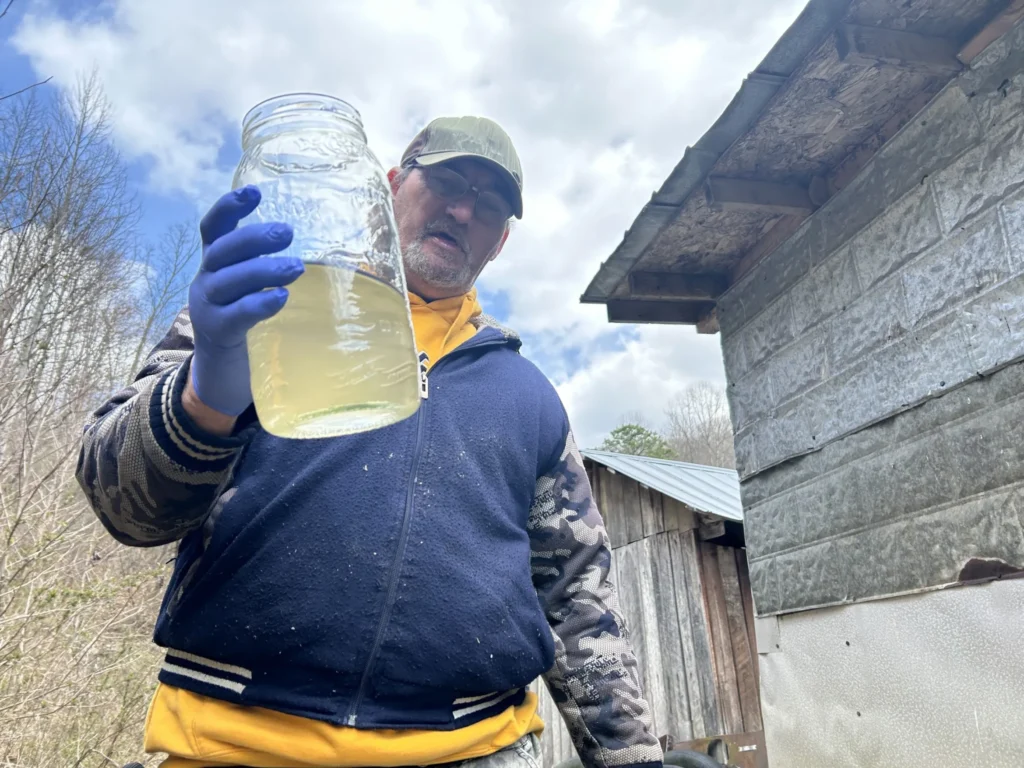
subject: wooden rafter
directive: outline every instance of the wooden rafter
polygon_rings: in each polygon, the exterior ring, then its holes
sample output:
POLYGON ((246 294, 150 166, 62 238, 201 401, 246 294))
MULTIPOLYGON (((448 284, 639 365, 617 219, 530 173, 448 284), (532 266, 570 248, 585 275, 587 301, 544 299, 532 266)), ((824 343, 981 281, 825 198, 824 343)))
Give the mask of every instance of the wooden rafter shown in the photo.
POLYGON ((840 60, 848 64, 867 67, 880 66, 911 67, 952 74, 961 70, 964 66, 957 57, 960 48, 955 41, 943 38, 929 37, 910 32, 872 27, 846 24, 839 27, 836 33, 837 48, 840 60))
POLYGON ((630 273, 629 278, 630 298, 654 298, 692 300, 713 300, 722 294, 728 286, 728 276, 723 274, 685 274, 669 272, 639 271, 630 273))
POLYGON ((713 306, 713 302, 699 301, 660 301, 625 299, 614 299, 607 302, 607 314, 609 322, 630 323, 639 323, 696 324, 713 306))
POLYGON ((708 206, 716 210, 724 210, 753 211, 767 213, 810 215, 816 208, 810 197, 807 187, 795 184, 760 180, 741 179, 721 177, 710 177, 705 184, 705 195, 708 206))

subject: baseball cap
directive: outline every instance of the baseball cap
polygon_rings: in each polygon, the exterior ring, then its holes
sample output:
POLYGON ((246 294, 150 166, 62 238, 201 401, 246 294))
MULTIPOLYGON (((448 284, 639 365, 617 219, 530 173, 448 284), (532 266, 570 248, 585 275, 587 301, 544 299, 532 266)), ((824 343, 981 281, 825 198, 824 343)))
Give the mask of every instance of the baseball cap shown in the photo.
POLYGON ((402 156, 401 166, 406 167, 414 161, 420 166, 429 166, 464 157, 471 157, 482 161, 493 168, 508 184, 514 215, 521 220, 523 212, 522 190, 523 180, 521 164, 510 137, 496 122, 484 117, 464 116, 460 117, 442 117, 434 119, 413 139, 402 156))

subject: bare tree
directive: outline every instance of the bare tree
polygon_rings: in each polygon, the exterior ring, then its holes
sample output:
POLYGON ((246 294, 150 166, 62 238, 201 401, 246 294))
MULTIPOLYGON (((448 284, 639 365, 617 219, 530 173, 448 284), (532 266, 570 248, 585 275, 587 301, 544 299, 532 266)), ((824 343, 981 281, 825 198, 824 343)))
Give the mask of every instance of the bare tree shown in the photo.
POLYGON ((190 282, 201 245, 197 228, 188 222, 171 225, 156 246, 146 245, 135 262, 139 274, 138 283, 141 289, 141 299, 135 325, 139 330, 138 340, 128 370, 132 372, 138 370, 149 349, 156 343, 180 308, 190 282))
POLYGON ((187 268, 197 246, 186 228, 172 229, 157 249, 138 244, 136 204, 128 188, 124 164, 111 143, 105 102, 94 81, 86 81, 70 94, 57 97, 40 88, 0 101, 0 766, 119 765, 137 753, 157 655, 148 638, 166 574, 163 551, 126 549, 114 543, 88 509, 73 477, 82 427, 91 408, 125 381, 171 310, 181 304, 187 268))
POLYGON ((701 382, 690 386, 677 395, 666 410, 666 420, 668 425, 665 436, 680 460, 697 464, 733 468, 735 464, 733 445, 733 433, 725 393, 706 382, 701 382))

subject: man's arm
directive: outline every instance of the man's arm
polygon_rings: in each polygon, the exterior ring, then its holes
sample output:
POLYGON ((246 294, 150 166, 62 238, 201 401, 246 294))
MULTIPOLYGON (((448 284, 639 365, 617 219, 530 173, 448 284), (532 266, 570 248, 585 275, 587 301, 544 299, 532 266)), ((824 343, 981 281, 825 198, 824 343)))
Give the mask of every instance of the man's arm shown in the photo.
POLYGON ((117 540, 134 546, 152 546, 176 541, 201 523, 252 429, 237 430, 235 419, 252 408, 246 334, 258 322, 274 315, 284 306, 288 293, 284 287, 302 275, 304 266, 299 258, 271 256, 288 248, 294 237, 290 226, 276 221, 239 225, 257 207, 262 197, 256 187, 248 186, 220 197, 199 223, 203 247, 200 268, 189 288, 189 309, 181 311, 165 338, 156 346, 132 384, 101 407, 86 428, 76 476, 98 517, 117 540))
POLYGON ((660 766, 664 755, 654 733, 649 705, 643 698, 635 655, 632 651, 615 592, 608 578, 611 550, 606 530, 593 498, 583 463, 570 431, 557 465, 538 481, 529 521, 533 580, 553 632, 556 649, 555 665, 544 679, 566 723, 580 757, 587 768, 621 768, 625 766, 660 766))
POLYGON ((97 516, 115 539, 132 546, 153 546, 173 542, 201 523, 246 438, 244 434, 233 436, 218 435, 199 426, 198 421, 215 430, 222 426, 194 405, 186 411, 190 387, 190 370, 193 348, 193 331, 187 309, 180 312, 166 336, 156 345, 131 385, 115 395, 96 411, 85 430, 76 476, 97 516))

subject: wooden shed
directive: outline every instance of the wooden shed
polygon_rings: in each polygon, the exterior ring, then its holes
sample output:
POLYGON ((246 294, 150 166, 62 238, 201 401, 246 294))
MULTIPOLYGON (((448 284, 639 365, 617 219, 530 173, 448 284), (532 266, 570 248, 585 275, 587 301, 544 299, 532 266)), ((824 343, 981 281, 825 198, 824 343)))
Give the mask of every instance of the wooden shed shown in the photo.
MULTIPOLYGON (((657 734, 680 746, 724 735, 736 736, 734 743, 748 746, 752 767, 764 758, 751 592, 744 547, 743 520, 737 473, 732 470, 598 451, 585 451, 585 465, 613 545, 612 576, 638 659, 646 697, 651 704, 657 734)), ((553 701, 541 685, 541 714, 548 726, 543 742, 543 765, 552 766, 576 754, 553 701)))

